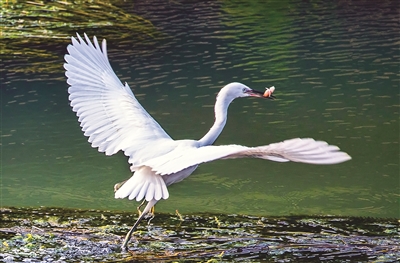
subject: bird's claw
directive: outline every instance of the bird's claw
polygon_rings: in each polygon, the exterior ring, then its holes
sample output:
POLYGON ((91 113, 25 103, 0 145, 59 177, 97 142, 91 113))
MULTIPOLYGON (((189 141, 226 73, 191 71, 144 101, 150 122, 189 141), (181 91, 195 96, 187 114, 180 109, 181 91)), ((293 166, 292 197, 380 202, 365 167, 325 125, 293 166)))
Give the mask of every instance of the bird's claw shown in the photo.
POLYGON ((114 193, 118 191, 118 189, 120 189, 124 183, 128 181, 129 180, 125 180, 125 181, 118 183, 117 182, 114 186, 114 193))

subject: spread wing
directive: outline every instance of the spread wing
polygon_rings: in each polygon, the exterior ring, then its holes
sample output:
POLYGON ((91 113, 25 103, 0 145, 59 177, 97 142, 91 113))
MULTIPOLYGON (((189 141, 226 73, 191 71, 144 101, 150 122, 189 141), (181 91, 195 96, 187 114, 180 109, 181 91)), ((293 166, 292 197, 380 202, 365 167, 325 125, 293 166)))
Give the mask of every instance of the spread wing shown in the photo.
POLYGON ((108 155, 112 155, 120 150, 124 151, 126 155, 131 156, 130 162, 135 163, 138 156, 137 152, 147 143, 154 143, 158 140, 172 140, 170 137, 161 127, 146 111, 140 104, 135 97, 127 84, 123 85, 118 78, 111 67, 107 57, 106 41, 103 40, 101 49, 98 43, 96 37, 93 38, 94 46, 85 33, 85 40, 82 39, 80 35, 77 35, 78 40, 72 37, 72 43, 67 48, 69 54, 65 55, 65 61, 64 68, 66 69, 67 83, 71 86, 68 90, 72 108, 76 113, 85 136, 89 136, 89 141, 93 147, 98 147, 99 152, 104 152, 108 155))
POLYGON ((336 164, 350 160, 351 158, 347 153, 341 152, 339 148, 322 141, 316 141, 310 138, 303 139, 297 138, 264 146, 254 147, 248 147, 237 145, 207 146, 198 148, 190 148, 178 151, 172 151, 165 155, 149 160, 142 164, 150 167, 158 174, 163 175, 175 173, 191 166, 220 159, 226 159, 243 158, 248 157, 265 159, 280 162, 285 162, 289 161, 312 164, 336 164))

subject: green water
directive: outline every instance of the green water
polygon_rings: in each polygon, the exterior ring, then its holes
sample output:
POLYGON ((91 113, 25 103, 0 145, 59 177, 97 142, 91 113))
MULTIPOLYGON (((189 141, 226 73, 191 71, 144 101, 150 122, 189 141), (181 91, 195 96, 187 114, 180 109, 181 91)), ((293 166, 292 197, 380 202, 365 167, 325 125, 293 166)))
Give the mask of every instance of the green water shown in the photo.
MULTIPOLYGON (((217 91, 228 82, 239 81, 259 91, 274 84, 278 99, 274 101, 251 99, 237 100, 230 106, 228 124, 215 144, 261 145, 296 137, 310 137, 337 145, 353 157, 350 162, 329 166, 318 166, 247 159, 218 161, 202 165, 186 180, 170 187, 170 199, 158 203, 156 211, 172 213, 177 209, 182 213, 210 212, 269 216, 294 214, 352 216, 399 217, 399 12, 399 6, 395 1, 330 3, 293 1, 278 2, 252 1, 227 1, 202 3, 165 1, 157 3, 117 3, 125 12, 142 16, 152 22, 160 37, 143 40, 129 36, 129 31, 116 26, 114 31, 97 26, 81 30, 108 40, 110 62, 122 81, 127 81, 142 104, 174 139, 200 139, 213 123, 213 105, 217 91)), ((81 132, 76 117, 69 107, 68 95, 62 65, 69 38, 52 39, 50 30, 37 46, 38 37, 24 38, 20 45, 10 43, 7 47, 17 47, 14 55, 2 53, 1 88, 1 206, 47 206, 135 211, 137 202, 114 199, 113 185, 131 176, 127 159, 121 152, 109 158, 91 147, 81 132), (49 59, 41 55, 53 54, 49 59)), ((67 35, 72 35, 75 29, 69 27, 67 35)))

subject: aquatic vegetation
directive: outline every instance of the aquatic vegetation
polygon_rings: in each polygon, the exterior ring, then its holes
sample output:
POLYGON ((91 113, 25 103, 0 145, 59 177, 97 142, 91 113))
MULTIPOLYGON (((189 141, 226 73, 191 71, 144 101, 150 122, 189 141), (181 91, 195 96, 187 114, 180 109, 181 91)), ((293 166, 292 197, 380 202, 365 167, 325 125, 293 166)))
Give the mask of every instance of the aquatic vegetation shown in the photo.
POLYGON ((134 35, 142 40, 146 35, 153 37, 158 33, 151 22, 137 15, 129 13, 118 6, 118 1, 67 1, 8 1, 2 5, 2 18, 8 18, 3 20, 1 37, 8 39, 35 38, 55 39, 62 38, 62 39, 69 38, 71 31, 89 30, 97 28, 108 29, 109 33, 119 34, 128 31, 130 36, 134 35))
POLYGON ((34 261, 85 262, 99 261, 104 262, 124 262, 145 260, 152 261, 156 260, 177 261, 227 262, 233 259, 254 262, 265 260, 272 262, 283 260, 315 262, 337 262, 337 260, 353 260, 359 262, 368 262, 372 260, 393 262, 400 257, 400 243, 397 219, 350 218, 328 217, 275 217, 271 218, 236 215, 205 214, 199 215, 172 215, 158 214, 148 226, 141 226, 134 234, 136 240, 129 253, 121 253, 119 246, 127 230, 134 219, 131 214, 106 211, 92 211, 48 208, 31 209, 27 208, 2 208, 1 213, 0 244, 0 259, 6 262, 30 260, 34 261))
POLYGON ((157 38, 160 34, 150 21, 145 19, 138 15, 133 14, 118 6, 119 1, 72 1, 68 0, 62 1, 20 1, 2 1, 0 32, 0 52, 5 59, 32 58, 31 63, 24 63, 21 67, 9 69, 14 72, 56 72, 62 69, 55 61, 60 60, 60 55, 55 51, 57 46, 66 45, 69 38, 77 32, 86 32, 92 34, 100 33, 111 39, 122 39, 133 38, 143 42, 157 38))

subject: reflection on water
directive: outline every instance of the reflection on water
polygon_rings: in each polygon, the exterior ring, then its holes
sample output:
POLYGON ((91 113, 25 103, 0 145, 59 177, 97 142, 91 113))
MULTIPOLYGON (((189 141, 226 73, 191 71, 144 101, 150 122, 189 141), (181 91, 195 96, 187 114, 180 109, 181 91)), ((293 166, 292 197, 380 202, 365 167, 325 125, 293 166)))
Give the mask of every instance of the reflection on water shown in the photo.
MULTIPOLYGON (((265 3, 261 1, 244 2, 231 0, 218 3, 138 3, 134 6, 127 4, 122 9, 148 19, 165 37, 145 46, 138 44, 136 39, 115 39, 98 29, 98 38, 107 38, 111 63, 122 80, 129 83, 139 100, 174 139, 199 138, 212 126, 215 94, 226 82, 239 81, 258 89, 273 85, 277 86, 275 102, 244 99, 236 101, 230 106, 228 123, 216 144, 242 144, 251 146, 269 143, 295 137, 313 137, 337 145, 353 157, 353 161, 333 166, 317 166, 289 163, 276 163, 260 160, 225 160, 203 165, 187 180, 170 188, 171 199, 158 203, 158 211, 173 212, 177 209, 184 213, 204 211, 227 213, 242 213, 260 215, 325 214, 365 216, 398 217, 399 169, 399 60, 398 45, 400 38, 398 30, 399 10, 393 0, 380 3, 365 2, 321 3, 317 4, 295 1, 265 3)), ((62 57, 69 40, 52 52, 60 54, 59 58, 50 62, 54 71, 46 73, 15 73, 25 66, 23 62, 7 59, 3 61, 1 96, 2 193, 1 206, 53 206, 127 210, 132 210, 136 203, 113 199, 112 185, 130 176, 127 158, 121 153, 108 158, 90 147, 80 130, 76 118, 68 105, 67 85, 63 76, 62 57)))

